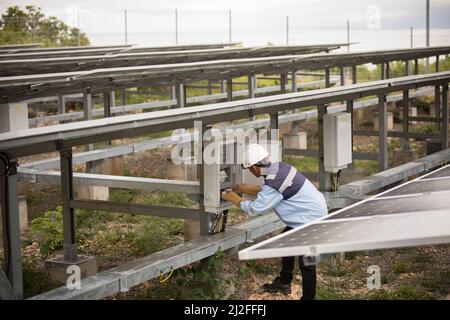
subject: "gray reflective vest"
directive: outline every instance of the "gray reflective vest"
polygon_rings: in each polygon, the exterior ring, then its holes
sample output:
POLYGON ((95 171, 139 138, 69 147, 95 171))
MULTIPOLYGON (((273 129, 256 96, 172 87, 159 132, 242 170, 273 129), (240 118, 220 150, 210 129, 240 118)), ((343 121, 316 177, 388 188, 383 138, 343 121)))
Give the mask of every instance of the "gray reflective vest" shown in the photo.
POLYGON ((283 199, 286 200, 293 196, 301 189, 305 182, 306 178, 293 167, 288 164, 281 162, 271 163, 269 167, 265 168, 264 183, 280 192, 283 196, 283 199))

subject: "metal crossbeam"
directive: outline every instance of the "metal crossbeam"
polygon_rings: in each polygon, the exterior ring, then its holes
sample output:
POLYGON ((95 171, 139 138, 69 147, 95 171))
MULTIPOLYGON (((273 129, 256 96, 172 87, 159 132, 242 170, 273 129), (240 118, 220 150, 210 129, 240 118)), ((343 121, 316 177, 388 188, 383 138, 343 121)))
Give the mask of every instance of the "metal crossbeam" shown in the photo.
POLYGON ((427 75, 415 76, 379 81, 363 84, 324 89, 237 101, 214 104, 214 105, 185 108, 181 110, 172 110, 153 112, 144 114, 121 116, 112 118, 86 121, 82 123, 74 123, 41 128, 31 129, 21 132, 13 132, 0 135, 0 149, 13 157, 56 151, 56 141, 63 140, 65 146, 74 146, 111 140, 176 129, 181 127, 190 128, 195 120, 201 120, 205 124, 209 124, 251 117, 255 115, 271 113, 299 108, 307 106, 358 99, 367 96, 389 93, 438 83, 441 84, 450 82, 450 72, 444 72, 427 75))
POLYGON ((154 85, 175 84, 180 78, 185 81, 204 80, 220 80, 250 74, 274 74, 287 73, 294 69, 320 69, 345 66, 353 66, 368 63, 380 63, 386 60, 394 61, 432 56, 450 53, 450 47, 435 47, 435 48, 364 52, 347 54, 297 55, 274 57, 268 57, 248 59, 235 59, 173 64, 140 66, 116 68, 110 68, 87 71, 8 77, 0 78, 0 96, 5 103, 58 94, 78 93, 86 87, 90 87, 93 93, 100 93, 124 87, 134 87, 154 85))

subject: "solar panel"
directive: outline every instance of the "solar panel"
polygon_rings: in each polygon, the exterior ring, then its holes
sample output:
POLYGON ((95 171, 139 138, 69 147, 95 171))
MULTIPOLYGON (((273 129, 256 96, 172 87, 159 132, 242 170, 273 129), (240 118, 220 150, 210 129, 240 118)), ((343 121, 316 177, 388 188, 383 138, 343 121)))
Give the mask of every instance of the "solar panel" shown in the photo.
POLYGON ((359 217, 363 217, 386 214, 396 214, 414 211, 437 210, 450 208, 450 192, 445 192, 445 194, 438 192, 435 193, 415 195, 403 197, 389 198, 378 198, 368 201, 361 202, 345 210, 327 217, 326 220, 359 217))
POLYGON ((333 220, 321 221, 289 232, 268 240, 239 252, 239 259, 246 259, 267 258, 289 256, 317 256, 323 254, 330 254, 338 252, 351 251, 369 250, 407 246, 416 246, 420 245, 446 243, 450 242, 450 214, 449 210, 407 213, 397 215, 379 216, 374 216, 367 218, 358 218, 350 220, 333 220))
POLYGON ((252 259, 291 256, 308 256, 315 257, 340 252, 382 249, 387 248, 433 244, 450 243, 450 177, 445 176, 450 174, 450 165, 426 176, 422 177, 343 209, 323 218, 260 243, 239 252, 239 259, 252 259))
POLYGON ((394 189, 383 194, 383 196, 393 196, 411 194, 417 194, 429 192, 436 192, 446 190, 450 190, 450 178, 441 178, 443 179, 423 180, 416 180, 401 186, 401 187, 394 189))
POLYGON ((434 171, 434 172, 423 177, 420 178, 422 179, 426 179, 442 177, 450 177, 450 167, 446 166, 448 167, 443 167, 442 169, 434 171))

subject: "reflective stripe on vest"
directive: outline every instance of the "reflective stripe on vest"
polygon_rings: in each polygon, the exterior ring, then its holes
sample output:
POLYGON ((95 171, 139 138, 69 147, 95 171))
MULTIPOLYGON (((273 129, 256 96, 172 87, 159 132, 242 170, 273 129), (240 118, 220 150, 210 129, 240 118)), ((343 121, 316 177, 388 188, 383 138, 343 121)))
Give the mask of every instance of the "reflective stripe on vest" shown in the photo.
POLYGON ((293 167, 288 164, 281 162, 272 164, 268 169, 268 173, 265 178, 264 181, 265 184, 274 188, 279 191, 283 195, 283 199, 286 200, 290 198, 298 192, 302 187, 305 182, 306 178, 293 167))

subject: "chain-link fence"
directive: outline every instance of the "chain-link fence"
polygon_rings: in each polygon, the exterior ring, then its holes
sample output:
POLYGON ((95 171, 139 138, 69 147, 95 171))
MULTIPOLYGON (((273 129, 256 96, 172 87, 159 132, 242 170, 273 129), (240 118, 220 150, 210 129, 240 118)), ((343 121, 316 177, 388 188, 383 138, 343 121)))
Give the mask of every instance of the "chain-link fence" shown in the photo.
MULTIPOLYGON (((360 22, 353 25, 352 21, 328 20, 306 20, 294 14, 287 16, 278 16, 268 13, 253 13, 246 11, 205 11, 173 10, 129 10, 117 11, 109 10, 95 11, 79 10, 75 7, 63 12, 50 12, 45 14, 57 17, 71 27, 79 28, 87 35, 92 45, 121 44, 134 44, 154 46, 181 44, 240 42, 245 46, 276 45, 298 45, 332 43, 355 42, 351 51, 400 48, 421 47, 426 46, 426 33, 424 29, 377 29, 364 27, 360 22)), ((430 33, 430 46, 450 45, 450 29, 432 29, 430 33)))

